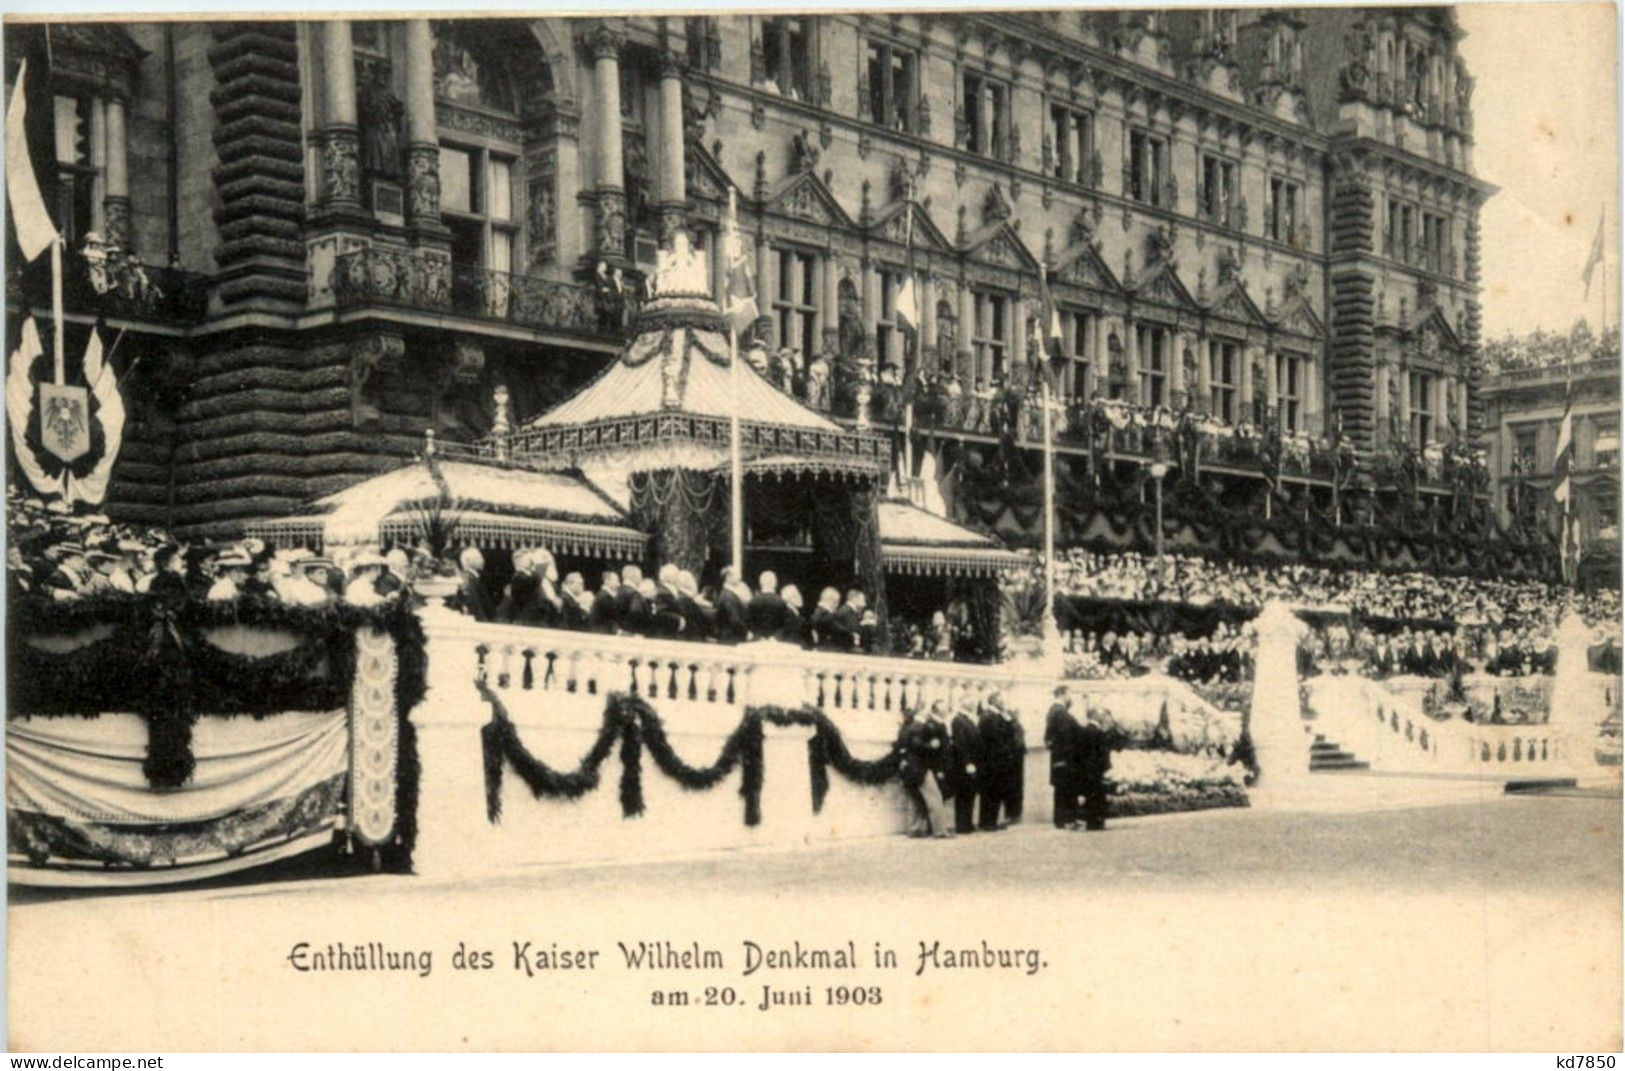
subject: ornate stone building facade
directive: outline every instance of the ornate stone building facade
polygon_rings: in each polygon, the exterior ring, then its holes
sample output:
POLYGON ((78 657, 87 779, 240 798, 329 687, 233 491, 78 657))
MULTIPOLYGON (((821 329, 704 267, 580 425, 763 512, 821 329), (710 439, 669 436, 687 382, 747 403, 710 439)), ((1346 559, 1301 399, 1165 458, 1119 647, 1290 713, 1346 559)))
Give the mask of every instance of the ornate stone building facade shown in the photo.
MULTIPOLYGON (((1358 491, 1368 523, 1396 494, 1427 511, 1460 494, 1436 466, 1407 481, 1385 456, 1472 443, 1482 421, 1478 376, 1478 209, 1492 189, 1472 175, 1472 81, 1455 50, 1460 34, 1449 8, 1272 10, 266 22, 49 26, 49 54, 25 33, 9 35, 8 84, 29 47, 48 59, 58 195, 71 237, 109 239, 149 284, 70 289, 76 338, 99 312, 121 330, 134 418, 109 509, 194 532, 225 533, 399 461, 432 429, 451 439, 487 434, 499 385, 522 423, 594 373, 622 341, 659 242, 684 222, 710 257, 731 196, 753 251, 763 317, 747 344, 784 360, 797 390, 833 369, 825 404, 846 421, 926 429, 939 467, 983 468, 1000 440, 1032 444, 1029 400, 1001 401, 1022 379, 1044 274, 1062 337, 1053 380, 1067 408, 1060 443, 1067 470, 1143 486, 1146 461, 1182 453, 1180 422, 1273 444, 1260 459, 1226 447, 1208 452, 1206 498, 1344 517, 1358 491), (909 416, 881 399, 907 366, 928 381, 909 416), (917 278, 918 322, 904 332, 897 301, 906 277, 917 278)), ((15 292, 38 304, 37 278, 15 292)))

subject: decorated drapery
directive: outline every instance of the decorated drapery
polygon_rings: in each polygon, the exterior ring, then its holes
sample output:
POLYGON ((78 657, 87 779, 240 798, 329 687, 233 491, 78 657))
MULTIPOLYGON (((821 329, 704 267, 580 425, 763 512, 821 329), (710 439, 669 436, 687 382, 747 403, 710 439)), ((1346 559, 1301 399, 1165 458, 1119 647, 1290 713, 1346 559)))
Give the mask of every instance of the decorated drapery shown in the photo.
POLYGON ((728 491, 725 479, 711 472, 682 469, 663 469, 630 475, 628 482, 631 498, 631 513, 638 527, 652 536, 651 555, 656 564, 669 563, 698 575, 703 571, 710 549, 727 530, 728 491))

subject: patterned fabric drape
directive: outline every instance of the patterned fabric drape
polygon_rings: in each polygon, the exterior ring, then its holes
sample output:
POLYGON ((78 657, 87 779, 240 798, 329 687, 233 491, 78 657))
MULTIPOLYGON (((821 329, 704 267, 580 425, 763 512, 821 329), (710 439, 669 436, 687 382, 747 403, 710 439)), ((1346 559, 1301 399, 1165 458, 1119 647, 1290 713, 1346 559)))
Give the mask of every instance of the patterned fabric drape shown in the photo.
POLYGON ((712 473, 675 469, 633 474, 629 479, 631 495, 631 513, 638 527, 651 535, 651 551, 654 564, 670 563, 699 575, 703 570, 710 548, 717 541, 719 528, 725 540, 727 527, 728 491, 726 479, 712 473))

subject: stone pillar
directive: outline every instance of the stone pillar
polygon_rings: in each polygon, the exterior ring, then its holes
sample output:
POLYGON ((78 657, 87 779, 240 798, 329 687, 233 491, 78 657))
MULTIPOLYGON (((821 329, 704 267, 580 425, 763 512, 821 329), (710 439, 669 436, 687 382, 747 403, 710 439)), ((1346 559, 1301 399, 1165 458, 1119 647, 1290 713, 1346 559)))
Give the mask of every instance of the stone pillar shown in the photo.
POLYGON ((1405 364, 1401 363, 1398 375, 1400 410, 1397 422, 1403 436, 1408 438, 1410 434, 1412 403, 1408 370, 1405 364))
POLYGON ((777 294, 777 281, 775 275, 776 260, 769 242, 763 237, 756 246, 757 272, 758 308, 761 315, 770 317, 774 326, 770 334, 770 342, 773 348, 783 345, 785 341, 778 337, 778 322, 773 313, 773 301, 777 294))
POLYGON ((675 52, 663 52, 660 59, 659 103, 660 115, 661 173, 659 183, 660 241, 667 242, 675 231, 686 224, 686 192, 684 130, 682 106, 682 60, 675 52))
POLYGON ((432 31, 428 19, 407 20, 405 29, 406 51, 406 111, 408 138, 408 175, 407 204, 410 223, 416 234, 443 239, 446 232, 440 216, 440 193, 439 152, 434 90, 432 31))
POLYGON ((1183 403, 1186 386, 1184 372, 1183 352, 1190 341, 1186 332, 1177 330, 1171 333, 1173 354, 1167 372, 1169 387, 1168 397, 1171 408, 1183 403))
POLYGON ((1092 336, 1088 349, 1088 362, 1085 380, 1085 398, 1092 398, 1096 392, 1103 376, 1109 376, 1109 370, 1104 363, 1108 360, 1105 341, 1106 337, 1105 318, 1103 314, 1091 315, 1089 323, 1092 336))
POLYGON ((90 162, 96 174, 92 198, 92 216, 90 229, 106 235, 105 213, 106 181, 106 104, 104 98, 92 98, 90 103, 89 134, 90 162))
POLYGON ((1253 381, 1252 370, 1255 363, 1261 359, 1255 347, 1244 345, 1240 349, 1241 359, 1238 377, 1240 381, 1237 385, 1238 411, 1238 423, 1252 423, 1254 415, 1253 408, 1253 381))
POLYGON ((1008 380, 1013 380, 1018 369, 1026 370, 1031 359, 1028 350, 1028 331, 1026 319, 1028 312, 1028 302, 1018 295, 1009 303, 1009 314, 1013 322, 1008 327, 1010 344, 1007 351, 1011 356, 1011 365, 1005 369, 1005 375, 1008 380))
POLYGON ((360 215, 361 203, 359 149, 353 45, 350 22, 343 20, 331 20, 321 23, 323 58, 325 112, 322 142, 323 152, 323 203, 329 212, 360 215))
POLYGON ((936 350, 938 335, 936 308, 936 290, 934 277, 927 272, 920 275, 917 282, 917 296, 919 303, 919 315, 917 351, 919 362, 926 372, 934 374, 940 371, 937 363, 931 359, 936 350))
POLYGON ((1210 412, 1212 407, 1212 340, 1198 338, 1196 342, 1197 368, 1197 380, 1194 403, 1203 412, 1210 412))
POLYGON ((104 214, 105 237, 110 245, 126 248, 130 248, 131 239, 128 176, 128 153, 126 123, 126 101, 116 96, 107 99, 105 104, 106 156, 104 214))
MULTIPOLYGON (((882 281, 879 273, 873 262, 866 259, 862 264, 860 291, 862 323, 867 346, 872 346, 875 339, 882 298, 880 291, 882 281)), ((886 355, 875 351, 875 360, 877 364, 884 362, 886 355)))
POLYGON ((1266 416, 1276 427, 1280 427, 1279 410, 1279 388, 1276 365, 1277 355, 1272 351, 1266 350, 1263 355, 1264 367, 1264 381, 1266 393, 1266 416))
POLYGON ((1136 323, 1131 318, 1125 317, 1124 324, 1125 382, 1125 399, 1136 405, 1144 404, 1139 375, 1138 332, 1136 323))
POLYGON ((824 351, 833 358, 840 350, 839 305, 839 267, 838 258, 830 252, 822 260, 821 299, 822 315, 822 340, 824 351))
POLYGON ((626 193, 624 183, 619 61, 623 37, 608 24, 601 24, 589 35, 589 47, 594 63, 597 153, 595 242, 599 258, 612 261, 624 261, 626 241, 626 193))

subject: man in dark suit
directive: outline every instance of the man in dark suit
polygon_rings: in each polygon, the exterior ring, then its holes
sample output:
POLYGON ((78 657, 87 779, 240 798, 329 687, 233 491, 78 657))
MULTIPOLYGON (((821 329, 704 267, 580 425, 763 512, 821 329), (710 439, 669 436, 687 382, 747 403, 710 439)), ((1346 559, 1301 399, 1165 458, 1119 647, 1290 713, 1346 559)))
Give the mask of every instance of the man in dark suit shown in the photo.
POLYGON ((602 574, 600 589, 593 598, 588 618, 588 627, 591 632, 608 634, 615 632, 619 605, 620 583, 619 577, 615 571, 607 570, 602 574))
POLYGON ((715 636, 720 643, 731 644, 742 642, 747 638, 749 631, 747 623, 746 602, 751 595, 731 566, 723 570, 721 585, 714 602, 715 618, 715 636))
POLYGON ((463 550, 459 557, 460 573, 460 588, 457 596, 460 609, 477 621, 486 622, 493 620, 493 607, 484 587, 483 578, 484 561, 483 554, 476 548, 471 547, 463 550))
POLYGON ((539 577, 533 569, 533 561, 529 551, 515 551, 513 561, 515 570, 504 590, 496 610, 496 620, 506 623, 522 623, 532 612, 537 596, 539 577))
POLYGON ((1044 742, 1049 753, 1050 783, 1052 787, 1054 807, 1053 822, 1057 828, 1070 828, 1078 821, 1078 800, 1081 790, 1078 777, 1076 759, 1077 738, 1080 728, 1071 711, 1070 695, 1063 685, 1055 689, 1055 700, 1047 714, 1044 742))
MULTIPOLYGON (((812 645, 821 649, 840 650, 840 637, 837 633, 836 615, 839 608, 839 593, 835 588, 827 587, 821 591, 817 604, 812 612, 809 629, 812 645)), ((851 644, 849 639, 844 648, 850 650, 851 644)))
POLYGON ((745 607, 745 621, 749 634, 756 639, 779 637, 785 622, 785 603, 777 591, 777 577, 773 571, 765 571, 759 575, 758 591, 749 600, 745 607))
POLYGON ((1006 784, 1008 773, 1008 724, 1001 712, 997 694, 988 697, 980 706, 977 726, 982 742, 984 760, 980 769, 978 792, 979 797, 978 826, 982 831, 993 831, 1000 828, 1000 814, 1008 794, 1006 784))
POLYGON ((617 628, 623 634, 648 635, 650 609, 639 589, 643 581, 643 575, 638 565, 626 565, 622 570, 619 590, 617 594, 615 615, 617 628))
POLYGON ((1083 799, 1082 812, 1085 828, 1091 831, 1104 830, 1108 808, 1106 776, 1111 766, 1111 741, 1102 724, 1103 719, 1099 710, 1091 706, 1087 713, 1087 721, 1076 733, 1079 790, 1083 799))
POLYGON ((675 565, 668 563, 660 567, 657 574, 656 588, 650 609, 652 626, 649 635, 668 638, 683 638, 687 623, 683 611, 682 601, 677 587, 679 572, 675 565))
POLYGON ((797 586, 792 584, 785 587, 782 594, 783 607, 777 637, 782 642, 802 646, 809 642, 809 626, 803 615, 803 601, 797 586))
POLYGON ((562 627, 571 630, 583 630, 587 628, 593 597, 586 592, 583 578, 579 572, 572 572, 564 578, 560 610, 562 627))
POLYGON ((953 800, 956 832, 963 834, 975 832, 975 806, 984 759, 983 741, 976 722, 971 713, 974 708, 967 702, 955 715, 950 725, 951 747, 945 791, 953 800))
POLYGON ((943 801, 943 780, 948 768, 950 745, 949 729, 942 719, 942 704, 936 701, 925 716, 913 718, 906 723, 902 739, 904 751, 903 774, 916 808, 912 834, 918 836, 952 837, 954 833, 949 823, 943 801))
POLYGON ((1000 710, 1005 722, 1006 767, 1002 781, 1005 794, 1003 810, 1005 823, 1012 825, 1020 822, 1023 815, 1025 770, 1027 751, 1024 728, 1015 712, 1007 708, 1000 702, 1000 710))
POLYGON ((150 583, 148 593, 167 602, 185 602, 188 597, 185 569, 186 564, 183 548, 172 544, 167 544, 158 548, 154 555, 154 564, 157 571, 150 583))
POLYGON ((833 613, 831 649, 852 653, 861 651, 863 613, 866 607, 866 597, 861 590, 852 589, 847 592, 846 601, 833 613))

